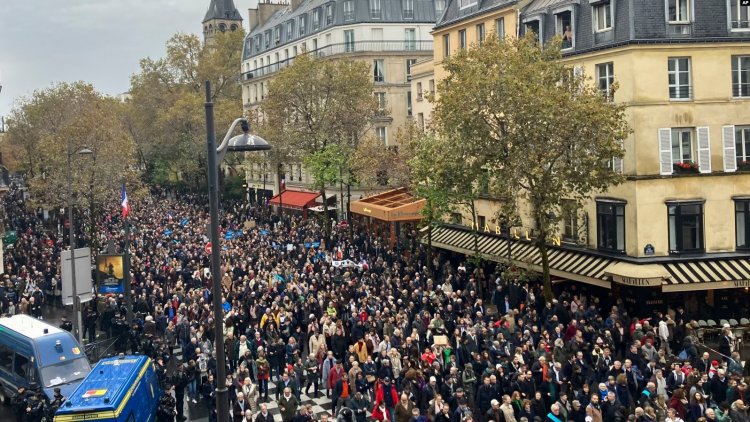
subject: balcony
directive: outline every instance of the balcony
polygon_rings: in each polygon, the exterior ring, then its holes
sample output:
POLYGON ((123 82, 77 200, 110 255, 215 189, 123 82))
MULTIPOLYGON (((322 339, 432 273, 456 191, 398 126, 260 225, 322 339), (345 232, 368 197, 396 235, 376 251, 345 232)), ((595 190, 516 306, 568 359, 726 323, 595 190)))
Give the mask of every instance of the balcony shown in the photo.
MULTIPOLYGON (((332 44, 327 46, 305 52, 299 54, 311 54, 317 57, 327 57, 336 56, 344 54, 379 52, 392 52, 417 51, 432 52, 433 46, 433 41, 429 40, 422 41, 406 40, 401 40, 397 41, 364 41, 332 44)), ((275 73, 291 64, 295 58, 290 58, 249 71, 242 74, 242 80, 246 81, 265 76, 275 73)))

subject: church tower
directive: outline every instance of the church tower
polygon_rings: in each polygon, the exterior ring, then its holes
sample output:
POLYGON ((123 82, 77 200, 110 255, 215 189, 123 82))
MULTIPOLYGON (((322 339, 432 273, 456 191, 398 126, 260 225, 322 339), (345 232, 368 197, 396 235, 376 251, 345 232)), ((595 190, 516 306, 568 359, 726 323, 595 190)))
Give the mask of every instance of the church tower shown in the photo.
POLYGON ((238 30, 242 24, 242 18, 239 12, 235 6, 233 0, 211 0, 209 8, 203 20, 204 43, 210 44, 217 33, 221 32, 238 30))

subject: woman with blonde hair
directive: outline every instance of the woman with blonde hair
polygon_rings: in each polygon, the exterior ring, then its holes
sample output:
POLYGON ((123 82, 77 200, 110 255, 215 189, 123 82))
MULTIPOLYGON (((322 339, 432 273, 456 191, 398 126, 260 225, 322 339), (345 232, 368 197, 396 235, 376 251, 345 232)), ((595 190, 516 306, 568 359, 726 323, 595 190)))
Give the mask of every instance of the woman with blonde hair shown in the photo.
POLYGON ((399 380, 403 367, 400 354, 398 350, 394 347, 388 353, 391 363, 391 368, 393 372, 394 380, 399 380))

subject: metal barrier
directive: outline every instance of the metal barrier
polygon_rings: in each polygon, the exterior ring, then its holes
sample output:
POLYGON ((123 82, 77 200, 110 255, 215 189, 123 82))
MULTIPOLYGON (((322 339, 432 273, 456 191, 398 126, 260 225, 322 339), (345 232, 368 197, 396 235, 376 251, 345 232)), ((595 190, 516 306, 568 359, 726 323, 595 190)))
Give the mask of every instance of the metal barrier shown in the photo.
POLYGON ((113 354, 113 347, 116 341, 116 337, 106 339, 87 344, 84 347, 84 351, 88 358, 91 363, 95 363, 101 359, 108 356, 108 354, 113 354))

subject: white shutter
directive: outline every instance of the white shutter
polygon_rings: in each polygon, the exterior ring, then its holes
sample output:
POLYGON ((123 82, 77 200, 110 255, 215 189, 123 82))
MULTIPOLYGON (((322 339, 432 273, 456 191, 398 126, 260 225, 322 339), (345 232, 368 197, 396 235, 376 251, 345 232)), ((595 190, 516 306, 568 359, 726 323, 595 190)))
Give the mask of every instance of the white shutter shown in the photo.
POLYGON ((671 141, 671 128, 662 128, 658 130, 658 136, 660 156, 660 175, 671 175, 673 172, 671 141))
POLYGON ((711 173, 711 164, 710 141, 709 127, 697 127, 698 161, 700 173, 711 173))
POLYGON ((728 126, 723 126, 723 150, 724 172, 734 172, 737 170, 735 136, 735 128, 732 124, 728 126))

